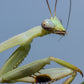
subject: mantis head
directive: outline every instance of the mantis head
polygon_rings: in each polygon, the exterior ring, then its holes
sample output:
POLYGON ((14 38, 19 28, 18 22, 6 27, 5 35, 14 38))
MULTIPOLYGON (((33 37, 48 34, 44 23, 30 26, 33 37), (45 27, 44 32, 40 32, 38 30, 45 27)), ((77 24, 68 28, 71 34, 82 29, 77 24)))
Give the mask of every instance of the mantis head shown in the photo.
POLYGON ((41 25, 43 29, 44 29, 53 33, 61 35, 65 35, 66 33, 66 31, 63 26, 59 19, 56 17, 53 18, 52 16, 51 19, 47 19, 43 21, 41 25))
MULTIPOLYGON (((46 0, 48 6, 51 16, 51 18, 49 19, 44 20, 41 25, 43 29, 44 29, 51 32, 51 33, 60 34, 58 35, 63 35, 63 37, 66 33, 66 30, 67 28, 65 29, 62 24, 62 23, 56 16, 56 8, 57 0, 56 0, 55 5, 55 16, 54 18, 51 12, 50 6, 49 5, 48 0, 46 0)), ((71 8, 71 0, 70 1, 70 8, 68 20, 67 25, 68 28, 68 26, 70 16, 71 8)))

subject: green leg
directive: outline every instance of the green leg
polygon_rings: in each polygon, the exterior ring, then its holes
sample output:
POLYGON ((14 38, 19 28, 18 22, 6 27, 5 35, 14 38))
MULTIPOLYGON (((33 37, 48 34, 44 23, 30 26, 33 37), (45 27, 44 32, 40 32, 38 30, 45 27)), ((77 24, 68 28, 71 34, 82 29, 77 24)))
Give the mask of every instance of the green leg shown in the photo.
POLYGON ((57 58, 51 57, 49 57, 50 60, 55 62, 59 64, 72 70, 80 73, 82 76, 83 78, 83 74, 81 70, 77 67, 65 61, 61 60, 57 58))
POLYGON ((26 43, 28 44, 25 44, 21 46, 17 49, 16 50, 8 59, 3 66, 0 71, 0 76, 7 72, 12 70, 16 68, 17 68, 17 67, 24 59, 27 55, 30 49, 31 48, 30 43, 26 43))
POLYGON ((72 76, 68 78, 63 84, 71 84, 75 77, 76 77, 77 73, 75 72, 71 75, 72 76))
POLYGON ((10 81, 14 80, 28 76, 30 76, 42 69, 46 64, 50 64, 50 61, 53 61, 59 64, 72 70, 76 72, 80 72, 81 74, 82 75, 83 75, 82 71, 80 69, 73 65, 60 59, 52 57, 50 57, 40 60, 35 61, 29 64, 23 66, 15 69, 4 74, 0 77, 0 82, 12 82, 10 81))

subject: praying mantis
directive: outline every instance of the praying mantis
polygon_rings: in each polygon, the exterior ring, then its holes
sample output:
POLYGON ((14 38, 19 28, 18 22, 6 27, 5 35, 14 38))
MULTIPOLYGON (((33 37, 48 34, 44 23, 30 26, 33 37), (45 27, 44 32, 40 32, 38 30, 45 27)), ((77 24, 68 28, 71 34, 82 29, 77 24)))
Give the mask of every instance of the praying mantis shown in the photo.
POLYGON ((66 33, 66 31, 63 26, 59 20, 56 16, 56 8, 57 0, 56 0, 55 5, 55 17, 53 17, 49 6, 48 0, 46 0, 49 10, 51 14, 51 18, 49 19, 44 20, 41 25, 42 26, 38 26, 31 29, 25 32, 15 36, 0 44, 0 52, 2 52, 6 50, 15 46, 20 45, 20 47, 16 49, 16 50, 8 59, 0 70, 0 83, 7 83, 24 82, 28 82, 33 84, 34 83, 44 83, 48 82, 48 84, 49 84, 56 81, 69 75, 71 75, 71 77, 66 80, 63 84, 70 84, 74 79, 78 71, 83 77, 83 74, 81 70, 75 66, 69 63, 57 58, 53 57, 49 57, 44 59, 38 60, 28 64, 21 67, 17 68, 19 65, 26 57, 30 50, 31 46, 31 42, 32 42, 34 38, 39 37, 45 36, 45 35, 53 33, 54 34, 58 34, 64 36, 66 33), (43 68, 45 65, 50 63, 50 61, 53 61, 67 68, 57 68, 47 69, 43 69, 43 68))

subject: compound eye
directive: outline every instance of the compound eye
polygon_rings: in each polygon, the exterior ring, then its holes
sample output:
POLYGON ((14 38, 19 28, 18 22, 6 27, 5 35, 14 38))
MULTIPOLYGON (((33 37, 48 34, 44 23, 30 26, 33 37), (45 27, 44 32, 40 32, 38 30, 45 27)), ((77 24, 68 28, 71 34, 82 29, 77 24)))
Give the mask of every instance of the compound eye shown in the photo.
POLYGON ((54 23, 49 19, 47 19, 43 21, 41 25, 43 29, 47 30, 50 31, 48 30, 53 30, 55 27, 54 23))

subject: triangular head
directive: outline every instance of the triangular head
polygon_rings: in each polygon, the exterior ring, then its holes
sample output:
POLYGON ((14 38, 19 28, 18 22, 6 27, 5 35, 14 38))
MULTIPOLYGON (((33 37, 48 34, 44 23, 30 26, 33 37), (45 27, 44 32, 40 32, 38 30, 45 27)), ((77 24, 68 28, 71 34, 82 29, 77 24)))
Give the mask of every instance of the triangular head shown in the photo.
POLYGON ((44 29, 53 33, 55 33, 61 35, 65 35, 66 33, 66 31, 58 18, 55 16, 54 18, 52 17, 49 19, 44 20, 41 25, 43 29, 44 29))
POLYGON ((48 7, 49 10, 51 15, 51 18, 49 19, 44 20, 41 25, 43 29, 44 29, 51 32, 51 33, 60 34, 58 35, 63 35, 63 37, 66 33, 66 31, 68 27, 70 17, 71 9, 71 0, 70 1, 70 6, 68 20, 66 28, 67 27, 66 29, 65 29, 62 24, 62 21, 61 20, 57 18, 56 14, 56 10, 57 0, 56 0, 55 5, 55 16, 54 18, 51 12, 50 6, 49 5, 48 0, 46 0, 48 7))

